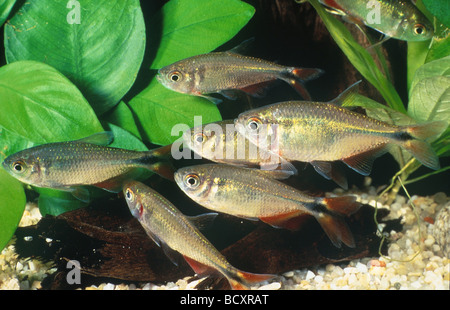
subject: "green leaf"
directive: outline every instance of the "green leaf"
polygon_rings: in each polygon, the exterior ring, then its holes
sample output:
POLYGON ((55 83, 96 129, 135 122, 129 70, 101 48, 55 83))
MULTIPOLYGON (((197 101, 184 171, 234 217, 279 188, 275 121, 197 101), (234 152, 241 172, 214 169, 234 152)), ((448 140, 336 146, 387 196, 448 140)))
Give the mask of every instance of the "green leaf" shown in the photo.
POLYGON ((120 103, 106 114, 102 115, 102 119, 110 123, 118 126, 125 129, 140 139, 141 138, 138 127, 137 128, 135 118, 131 110, 127 104, 122 100, 120 103))
POLYGON ((226 42, 236 35, 248 22, 253 16, 255 9, 250 5, 242 1, 236 0, 171 0, 165 4, 161 10, 151 21, 150 27, 151 36, 161 36, 161 40, 159 44, 152 47, 158 50, 151 52, 156 55, 151 66, 152 69, 158 69, 179 60, 192 56, 209 52, 226 42), (162 24, 162 34, 160 33, 161 29, 162 24))
POLYGON ((0 25, 1 27, 8 17, 16 1, 17 0, 0 0, 0 25))
POLYGON ((114 141, 108 146, 112 147, 121 148, 130 150, 143 151, 147 151, 148 149, 146 145, 138 138, 134 135, 126 130, 120 127, 110 123, 106 123, 105 127, 112 131, 114 135, 114 141))
POLYGON ((38 144, 67 140, 72 140, 82 138, 103 130, 101 125, 90 105, 75 86, 65 77, 55 69, 48 65, 32 61, 19 61, 0 68, 0 149, 4 150, 5 155, 19 151, 25 145, 29 147, 38 144))
POLYGON ((5 27, 5 39, 6 57, 9 64, 19 60, 34 60, 46 63, 56 68, 73 82, 82 92, 97 113, 101 114, 116 105, 131 87, 135 80, 143 59, 145 44, 145 26, 139 0, 112 0, 108 1, 72 0, 41 0, 26 2, 5 27))
POLYGON ((75 210, 87 206, 87 203, 75 198, 70 192, 46 188, 34 188, 39 194, 38 203, 39 209, 42 216, 51 215, 56 216, 61 214, 65 212, 75 210))
POLYGON ((1 199, 0 204, 0 251, 4 248, 12 237, 19 223, 24 211, 26 203, 26 198, 24 189, 21 183, 11 176, 2 168, 0 168, 0 195, 1 199))
POLYGON ((359 45, 345 26, 329 13, 319 4, 317 0, 309 0, 311 4, 316 10, 333 38, 352 64, 380 93, 386 101, 389 106, 394 109, 401 112, 407 112, 400 97, 392 84, 383 74, 378 68, 372 57, 366 49, 359 45))
POLYGON ((442 22, 445 26, 450 28, 450 6, 448 0, 422 0, 423 4, 424 4, 428 11, 438 18, 440 22, 442 22))
POLYGON ((419 122, 424 122, 436 120, 443 120, 448 121, 450 118, 450 56, 424 64, 418 69, 415 75, 410 92, 410 100, 408 106, 408 114, 419 122))
POLYGON ((145 140, 158 145, 167 145, 173 142, 181 136, 181 132, 176 130, 172 131, 175 125, 185 125, 192 127, 194 123, 194 117, 198 116, 202 117, 202 123, 213 122, 221 120, 220 112, 216 106, 208 100, 197 96, 181 94, 167 89, 159 83, 156 79, 153 79, 148 87, 129 102, 129 106, 137 118, 139 125, 142 129, 141 133, 145 140))

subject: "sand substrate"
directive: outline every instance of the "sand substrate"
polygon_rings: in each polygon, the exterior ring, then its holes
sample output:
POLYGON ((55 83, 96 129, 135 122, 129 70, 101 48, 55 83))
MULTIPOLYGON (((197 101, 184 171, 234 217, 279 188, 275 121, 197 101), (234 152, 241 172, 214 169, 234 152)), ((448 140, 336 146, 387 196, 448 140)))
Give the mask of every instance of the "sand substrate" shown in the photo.
MULTIPOLYGON (((359 201, 381 208, 386 208, 390 210, 389 218, 402 218, 403 232, 393 232, 386 236, 390 240, 387 256, 368 257, 341 264, 330 264, 313 268, 290 271, 280 275, 271 281, 251 288, 261 290, 450 290, 450 199, 442 192, 429 197, 413 196, 409 199, 399 194, 391 205, 385 205, 386 199, 377 196, 375 187, 368 187, 366 192, 350 191, 349 194, 357 195, 359 201)), ((51 263, 43 263, 36 259, 19 259, 14 250, 14 239, 0 253, 0 289, 19 290, 27 290, 40 289, 43 278, 55 271, 51 263)), ((104 283, 98 286, 91 286, 84 289, 113 290, 139 289, 150 290, 179 290, 192 289, 202 280, 188 281, 189 277, 163 285, 147 284, 132 285, 104 283)), ((26 226, 36 224, 41 216, 35 203, 28 203, 19 226, 26 226)))

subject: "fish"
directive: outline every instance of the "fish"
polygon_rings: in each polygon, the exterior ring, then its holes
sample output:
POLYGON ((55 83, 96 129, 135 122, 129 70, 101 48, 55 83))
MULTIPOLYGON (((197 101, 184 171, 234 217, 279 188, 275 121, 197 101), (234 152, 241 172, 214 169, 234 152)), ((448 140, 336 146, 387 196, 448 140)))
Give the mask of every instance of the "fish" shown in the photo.
POLYGON ((58 189, 71 192, 77 198, 83 201, 89 201, 89 192, 84 186, 94 186, 112 192, 120 192, 124 181, 130 178, 136 178, 150 170, 172 180, 174 171, 168 163, 162 161, 166 151, 163 147, 148 151, 137 151, 105 146, 112 142, 114 136, 112 132, 101 132, 78 140, 43 144, 26 149, 10 155, 2 163, 3 168, 11 175, 23 183, 38 187, 58 189))
POLYGON ((259 168, 270 172, 274 171, 273 175, 278 173, 280 178, 287 178, 298 173, 297 169, 290 163, 277 156, 275 157, 264 149, 260 149, 237 131, 235 129, 234 120, 226 120, 193 127, 182 134, 183 145, 185 145, 195 153, 201 157, 217 163, 224 163, 238 166, 259 168), (286 173, 283 177, 282 170, 286 173))
POLYGON ((229 99, 236 99, 236 90, 240 90, 250 95, 257 97, 263 96, 265 90, 270 83, 276 80, 282 80, 289 84, 305 99, 310 99, 311 97, 309 93, 303 85, 304 82, 317 78, 324 72, 320 69, 312 68, 301 68, 284 66, 258 58, 241 55, 232 50, 224 52, 214 52, 195 56, 184 59, 159 69, 156 78, 162 85, 171 90, 181 93, 205 97, 216 104, 222 101, 207 94, 218 93, 229 99))
POLYGON ((221 164, 202 164, 178 169, 175 173, 175 181, 182 191, 194 201, 204 207, 213 211, 251 220, 260 220, 274 227, 283 228, 294 231, 300 228, 305 215, 313 216, 319 223, 333 244, 333 245, 340 248, 342 243, 350 247, 355 247, 355 242, 353 236, 344 219, 358 210, 361 205, 354 196, 347 196, 327 198, 311 196, 257 170, 221 164))
POLYGON ((228 281, 232 289, 248 289, 251 284, 266 281, 274 277, 276 275, 268 274, 259 274, 246 272, 233 267, 226 259, 201 232, 200 229, 213 220, 218 213, 212 213, 202 214, 194 217, 185 215, 174 206, 170 201, 154 190, 146 185, 138 181, 130 181, 124 185, 123 191, 125 199, 132 214, 140 223, 146 232, 153 241, 164 250, 165 254, 170 258, 173 263, 178 264, 174 253, 180 253, 195 272, 201 276, 213 272, 217 272, 223 275, 228 281))
POLYGON ((440 168, 439 160, 428 141, 440 135, 448 126, 447 121, 437 121, 407 126, 392 125, 346 108, 341 105, 350 105, 357 100, 357 82, 330 102, 296 101, 280 102, 243 112, 235 120, 235 127, 241 134, 246 136, 251 142, 272 152, 289 161, 300 161, 312 164, 316 171, 326 178, 331 179, 330 166, 339 160, 357 172, 366 176, 371 173, 374 160, 389 151, 390 147, 397 146, 404 149, 413 155, 423 165, 435 170, 440 168))
POLYGON ((358 25, 365 25, 378 31, 388 37, 406 41, 423 41, 431 39, 434 33, 434 28, 432 24, 422 12, 409 0, 374 0, 370 1, 356 0, 319 0, 319 2, 327 8, 332 13, 343 16, 345 20, 358 25))

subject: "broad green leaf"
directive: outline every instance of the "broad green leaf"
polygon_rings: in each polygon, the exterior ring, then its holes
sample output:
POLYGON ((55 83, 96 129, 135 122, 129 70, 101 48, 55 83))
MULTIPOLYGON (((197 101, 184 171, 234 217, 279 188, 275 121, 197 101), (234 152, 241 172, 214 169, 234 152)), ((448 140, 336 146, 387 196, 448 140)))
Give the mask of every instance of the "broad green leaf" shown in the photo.
POLYGON ((77 199, 69 192, 51 189, 45 188, 34 188, 39 193, 38 204, 40 212, 42 216, 51 215, 56 216, 61 214, 65 212, 75 210, 87 206, 87 203, 77 199))
POLYGON ((411 89, 411 85, 413 81, 416 70, 424 64, 427 56, 429 52, 429 45, 430 45, 429 41, 423 41, 421 42, 408 42, 407 53, 407 83, 408 91, 412 90, 411 89))
POLYGON ((138 127, 136 125, 135 117, 132 112, 128 105, 122 100, 120 103, 106 114, 102 115, 102 119, 121 128, 125 129, 137 137, 141 139, 138 127))
POLYGON ((72 0, 40 0, 26 2, 5 27, 5 41, 6 57, 9 64, 19 60, 34 60, 46 63, 54 67, 70 79, 81 91, 97 113, 102 113, 115 106, 131 87, 135 80, 143 59, 145 44, 145 26, 139 0, 112 0, 108 1, 72 0))
POLYGON ((112 131, 114 135, 114 141, 108 146, 112 147, 121 148, 130 150, 143 151, 147 151, 148 149, 146 145, 138 138, 131 133, 124 129, 111 123, 106 123, 105 127, 112 131))
POLYGON ((17 0, 0 0, 0 25, 1 27, 8 17, 16 1, 17 0))
POLYGON ((72 140, 88 136, 103 129, 92 108, 79 91, 68 79, 51 66, 33 61, 20 61, 0 67, 0 129, 0 148, 9 154, 18 151, 14 146, 32 145, 67 140, 72 140))
POLYGON ((378 68, 372 57, 366 49, 359 45, 345 26, 329 13, 319 4, 317 0, 309 0, 311 4, 316 10, 333 38, 352 64, 380 93, 386 101, 389 106, 394 109, 401 112, 407 112, 400 97, 391 83, 378 68))
POLYGON ((414 88, 411 91, 411 95, 408 108, 408 114, 412 117, 420 122, 423 122, 439 120, 444 120, 448 122, 450 119, 450 76, 436 76, 423 79, 416 83, 414 88))
POLYGON ((138 120, 139 126, 143 129, 142 135, 145 141, 160 145, 167 145, 173 142, 181 136, 181 132, 177 130, 174 126, 179 125, 180 130, 184 126, 192 127, 194 123, 194 117, 198 116, 202 117, 202 123, 214 122, 221 120, 221 116, 217 107, 212 103, 204 98, 178 93, 167 89, 159 83, 156 79, 153 79, 148 87, 129 102, 129 106, 138 120))
POLYGON ((411 88, 415 87, 417 83, 427 78, 438 76, 450 76, 450 54, 449 56, 429 62, 421 66, 416 70, 413 81, 411 83, 411 88))
POLYGON ((4 248, 12 237, 19 223, 24 211, 26 203, 26 198, 24 189, 21 183, 10 175, 2 168, 0 168, 0 225, 0 251, 4 248))
POLYGON ((181 59, 200 54, 210 52, 229 40, 237 34, 248 22, 252 17, 255 10, 251 5, 239 0, 171 0, 165 4, 159 13, 152 20, 148 30, 156 37, 161 36, 160 43, 152 47, 157 51, 152 51, 155 57, 151 66, 152 69, 158 69, 181 59), (161 34, 154 32, 163 30, 161 34))
POLYGON ((450 28, 450 6, 448 0, 422 0, 423 4, 424 4, 428 11, 438 18, 445 26, 450 28))
POLYGON ((442 58, 446 56, 450 55, 450 30, 447 28, 442 34, 441 36, 437 36, 433 37, 430 48, 429 47, 428 53, 426 58, 426 62, 430 62, 434 60, 442 58))

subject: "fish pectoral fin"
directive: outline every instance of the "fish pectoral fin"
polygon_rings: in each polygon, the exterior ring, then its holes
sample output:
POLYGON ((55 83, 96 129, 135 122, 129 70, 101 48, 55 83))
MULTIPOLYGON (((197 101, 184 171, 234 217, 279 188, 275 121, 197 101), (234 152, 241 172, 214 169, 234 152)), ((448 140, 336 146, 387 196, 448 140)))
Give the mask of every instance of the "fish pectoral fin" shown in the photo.
POLYGON ((90 194, 89 190, 85 187, 81 186, 76 186, 78 187, 71 187, 64 190, 66 190, 70 192, 73 196, 83 202, 88 203, 90 202, 90 194))
POLYGON ((110 144, 114 141, 114 136, 113 132, 109 131, 106 131, 102 132, 96 133, 87 137, 73 141, 74 142, 80 142, 93 144, 105 146, 110 144))
POLYGON ((304 213, 300 211, 297 210, 290 212, 267 217, 260 217, 259 219, 264 222, 276 228, 282 228, 287 229, 293 231, 298 229, 304 221, 304 213))
POLYGON ((388 152, 388 148, 385 144, 379 147, 347 158, 341 159, 346 165, 362 175, 368 176, 371 172, 374 160, 379 157, 388 152))
POLYGON ((311 164, 317 172, 325 178, 329 180, 333 180, 333 181, 344 189, 348 189, 348 183, 346 178, 342 171, 335 164, 334 166, 332 162, 318 161, 312 161, 311 164))
POLYGON ((203 230, 209 228, 212 224, 212 223, 216 218, 218 214, 219 213, 211 212, 213 213, 208 213, 202 214, 195 216, 186 216, 190 222, 200 230, 203 230))

